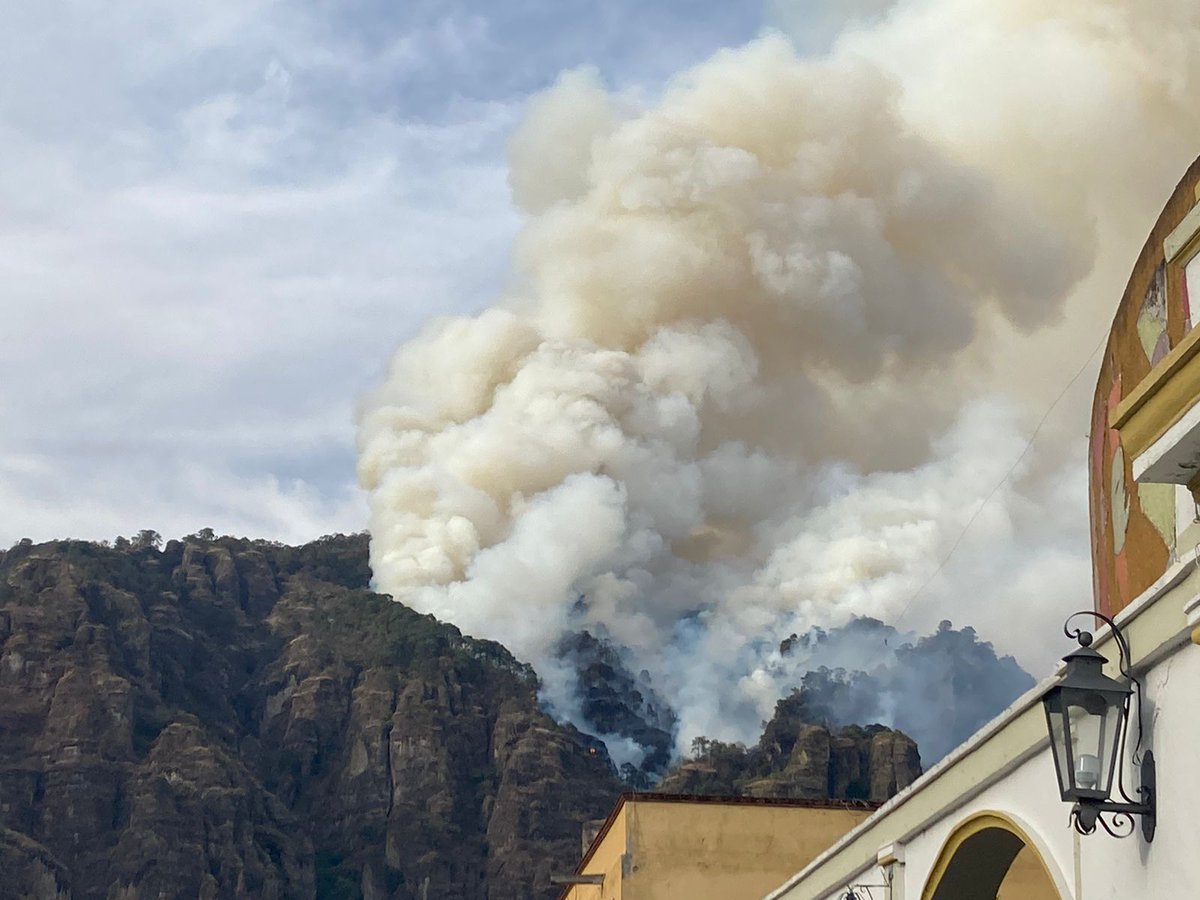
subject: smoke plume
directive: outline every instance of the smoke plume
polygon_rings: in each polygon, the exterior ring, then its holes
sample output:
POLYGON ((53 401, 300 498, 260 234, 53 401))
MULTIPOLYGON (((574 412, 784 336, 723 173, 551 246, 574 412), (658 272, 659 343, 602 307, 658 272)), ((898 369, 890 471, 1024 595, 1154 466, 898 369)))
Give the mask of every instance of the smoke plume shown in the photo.
POLYGON ((771 34, 680 74, 652 103, 607 90, 590 71, 569 72, 533 102, 511 143, 511 195, 525 215, 509 289, 478 316, 436 320, 397 352, 385 384, 364 404, 359 427, 360 481, 371 497, 371 562, 379 590, 504 645, 539 668, 548 704, 585 725, 575 676, 559 652, 565 635, 587 632, 618 648, 676 713, 681 748, 695 735, 746 741, 803 674, 778 664, 780 639, 867 616, 928 631, 943 617, 968 624, 1035 671, 1045 671, 1060 610, 1089 604, 1084 459, 1088 381, 1011 474, 1034 420, 1099 338, 1152 216, 1196 148, 1200 8, 1190 1, 1161 3, 924 0, 892 6, 844 32, 822 57, 801 57, 785 35, 771 34))
POLYGON ((956 630, 948 620, 943 620, 934 634, 916 639, 872 618, 856 618, 833 630, 815 628, 803 636, 793 635, 783 641, 775 665, 788 669, 791 679, 800 686, 806 720, 836 727, 886 722, 916 740, 925 768, 934 764, 1008 706, 1014 698, 1033 686, 1034 680, 1009 656, 998 657, 990 643, 979 641, 972 627, 956 630))

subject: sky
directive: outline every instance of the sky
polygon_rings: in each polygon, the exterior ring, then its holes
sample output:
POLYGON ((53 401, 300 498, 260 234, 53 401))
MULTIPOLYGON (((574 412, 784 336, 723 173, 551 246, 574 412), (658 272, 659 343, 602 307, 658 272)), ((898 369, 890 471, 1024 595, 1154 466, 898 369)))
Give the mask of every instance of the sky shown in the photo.
MULTIPOLYGON (((776 631, 869 614, 928 632, 949 612, 1041 675, 1056 654, 1056 623, 1089 595, 1085 459, 1087 416, 1101 341, 1136 253, 1172 185, 1197 152, 1200 16, 1192 0, 1166 0, 1140 13, 1119 0, 899 0, 716 2, 291 2, 219 0, 203 4, 36 4, 0 1, 0 502, 0 547, 26 537, 108 539, 152 528, 169 539, 201 530, 294 542, 371 527, 379 587, 536 660, 556 633, 509 635, 526 617, 454 594, 478 557, 526 565, 522 543, 461 532, 447 493, 415 519, 400 497, 413 435, 396 422, 440 403, 496 360, 453 343, 455 328, 486 343, 489 327, 616 348, 605 328, 587 329, 587 271, 631 287, 611 308, 628 312, 670 284, 655 271, 553 242, 558 215, 581 235, 604 236, 610 186, 619 207, 688 213, 696 202, 749 217, 760 234, 735 231, 714 246, 773 237, 755 251, 786 281, 814 258, 884 278, 884 290, 855 293, 854 278, 782 294, 787 302, 819 298, 811 331, 798 319, 759 328, 753 358, 785 371, 793 354, 775 336, 799 340, 801 375, 826 388, 829 402, 793 413, 783 393, 757 426, 763 445, 808 423, 812 447, 783 446, 775 483, 736 466, 720 503, 779 507, 752 522, 765 548, 746 572, 711 568, 750 596, 704 582, 731 629, 707 631, 718 656, 735 632, 748 650, 737 674, 769 706, 790 674, 763 670, 776 631), (722 136, 741 111, 720 98, 732 83, 767 103, 764 116, 722 136), (790 148, 785 159, 724 152, 744 138, 790 148), (522 294, 534 298, 519 324, 482 311, 522 294), (681 120, 706 131, 711 159, 676 141, 681 120), (797 219, 771 191, 801 185, 797 219), (430 580, 416 558, 446 559, 464 554, 430 580), (896 327, 856 342, 854 323, 896 327), (743 182, 752 192, 732 205, 721 191, 743 182), (841 189, 839 165, 849 166, 859 194, 841 189), (867 312, 842 315, 840 289, 867 312), (1045 413, 1032 453, 1024 444, 1045 413), (788 118, 801 101, 812 119, 788 118)), ((695 547, 672 544, 673 521, 665 488, 638 467, 603 487, 615 513, 613 545, 554 577, 546 564, 546 602, 570 618, 580 577, 690 570, 695 547), (628 563, 642 545, 627 500, 641 492, 669 558, 628 563)), ((683 349, 702 361, 738 357, 745 348, 719 321, 689 337, 669 315, 653 360, 639 350, 629 397, 671 393, 683 349)), ((503 416, 467 428, 450 414, 444 439, 422 448, 428 473, 444 470, 443 450, 468 469, 480 461, 472 442, 503 416)), ((514 528, 536 505, 507 504, 504 529, 547 555, 538 533, 571 536, 551 515, 514 528)), ((506 583, 526 604, 531 581, 498 564, 470 586, 496 599, 506 583)), ((724 458, 707 451, 663 463, 672 479, 724 458)), ((731 424, 699 400, 693 413, 710 435, 731 424)), ((660 628, 694 620, 696 610, 666 605, 660 628)), ((610 477, 613 462, 561 470, 610 477)), ((640 621, 613 605, 609 627, 640 621)))
POLYGON ((392 350, 432 316, 482 308, 507 276, 509 248, 519 223, 506 186, 505 143, 529 97, 570 67, 589 66, 618 89, 655 92, 670 73, 753 36, 776 13, 753 3, 415 2, 284 3, 243 0, 170 5, 122 0, 107 5, 10 3, 0 39, 0 448, 0 545, 25 537, 105 539, 151 527, 169 538, 202 529, 295 541, 366 527, 365 503, 354 476, 354 404, 381 378, 392 350))

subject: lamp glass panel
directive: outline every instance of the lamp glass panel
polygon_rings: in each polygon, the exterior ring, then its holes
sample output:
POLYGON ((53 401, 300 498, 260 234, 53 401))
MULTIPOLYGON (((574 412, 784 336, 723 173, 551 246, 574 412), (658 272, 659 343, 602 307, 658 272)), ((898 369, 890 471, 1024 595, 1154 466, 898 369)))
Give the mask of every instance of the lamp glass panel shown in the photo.
POLYGON ((1099 792, 1106 796, 1110 793, 1113 771, 1113 765, 1119 733, 1121 705, 1102 695, 1091 693, 1066 698, 1070 737, 1071 782, 1076 790, 1087 792, 1099 792))
POLYGON ((1064 733, 1064 729, 1066 724, 1060 697, 1056 696, 1045 700, 1045 707, 1053 752, 1055 756, 1056 770, 1060 785, 1060 792, 1065 796, 1072 786, 1071 777, 1072 767, 1068 753, 1068 739, 1064 733))

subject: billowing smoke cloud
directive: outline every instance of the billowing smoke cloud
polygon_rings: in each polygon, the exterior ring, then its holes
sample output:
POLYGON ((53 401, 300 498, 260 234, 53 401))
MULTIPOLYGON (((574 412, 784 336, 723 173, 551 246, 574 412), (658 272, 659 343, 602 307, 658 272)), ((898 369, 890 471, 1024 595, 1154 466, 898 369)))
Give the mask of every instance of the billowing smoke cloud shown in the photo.
POLYGON ((799 675, 778 662, 780 639, 866 615, 929 631, 942 617, 972 626, 1035 670, 1045 671, 1059 612, 1089 603, 1083 461, 1087 388, 1072 396, 1080 413, 1049 424, 1043 440, 977 514, 1023 449, 1033 406, 1047 403, 1099 336, 1152 214, 1195 149, 1199 7, 1190 2, 1154 4, 929 0, 900 5, 845 34, 823 58, 803 58, 778 34, 721 54, 680 76, 650 105, 606 91, 589 72, 570 72, 532 104, 511 145, 511 191, 528 218, 514 252, 514 285, 480 316, 435 321, 396 354, 387 381, 364 406, 360 424, 360 480, 371 496, 372 565, 379 589, 476 634, 499 640, 540 669, 549 702, 564 715, 579 715, 580 700, 559 651, 564 636, 585 631, 617 646, 676 712, 681 747, 693 736, 748 740, 799 675))

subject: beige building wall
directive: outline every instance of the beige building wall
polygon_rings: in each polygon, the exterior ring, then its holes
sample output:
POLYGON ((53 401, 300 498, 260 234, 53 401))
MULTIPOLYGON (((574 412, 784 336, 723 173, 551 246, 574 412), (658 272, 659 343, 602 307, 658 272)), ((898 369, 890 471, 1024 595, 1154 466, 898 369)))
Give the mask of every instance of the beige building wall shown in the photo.
POLYGON ((624 797, 578 870, 581 875, 603 875, 602 885, 574 885, 563 892, 566 900, 756 900, 815 857, 870 814, 871 808, 828 804, 801 805, 721 798, 634 798, 624 797))
POLYGON ((1006 875, 995 900, 1061 900, 1057 890, 1037 855, 1030 847, 1026 846, 1018 853, 1006 875))

